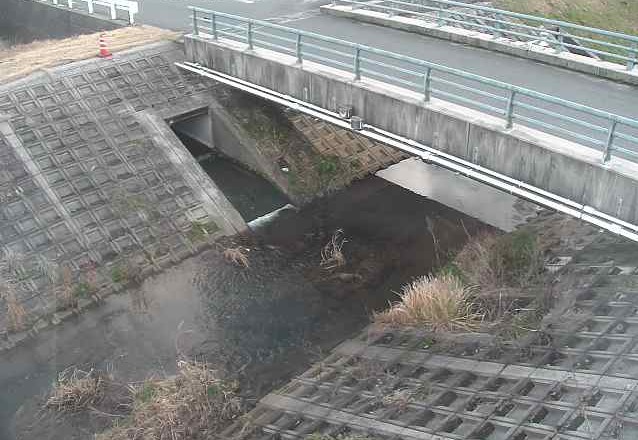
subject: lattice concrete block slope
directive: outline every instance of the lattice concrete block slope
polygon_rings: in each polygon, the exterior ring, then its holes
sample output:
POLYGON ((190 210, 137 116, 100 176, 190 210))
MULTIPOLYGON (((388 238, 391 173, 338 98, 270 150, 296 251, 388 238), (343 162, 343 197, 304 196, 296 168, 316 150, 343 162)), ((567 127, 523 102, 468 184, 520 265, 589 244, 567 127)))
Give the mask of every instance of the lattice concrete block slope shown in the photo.
POLYGON ((631 261, 636 251, 635 244, 621 243, 612 239, 598 247, 599 261, 595 257, 596 249, 589 248, 559 257, 569 263, 563 268, 558 286, 562 299, 549 316, 544 330, 510 343, 499 343, 492 335, 456 335, 452 343, 442 344, 438 336, 422 331, 370 327, 357 338, 342 343, 329 356, 282 388, 268 395, 247 418, 218 437, 238 440, 303 439, 315 432, 333 436, 361 435, 371 439, 398 440, 488 439, 493 440, 625 440, 638 438, 638 271, 631 261))
MULTIPOLYGON (((242 230, 243 221, 159 117, 203 104, 212 91, 211 84, 177 70, 172 63, 182 57, 182 50, 174 43, 163 43, 115 56, 114 60, 93 60, 76 63, 0 87, 0 247, 4 257, 1 267, 2 277, 9 280, 30 321, 62 309, 59 298, 63 289, 71 284, 80 301, 90 301, 84 285, 89 282, 99 291, 113 283, 111 272, 117 265, 147 271, 172 263, 196 251, 203 245, 202 231, 210 232, 211 237, 242 230), (72 273, 72 281, 60 276, 62 266, 72 273)), ((5 328, 8 323, 2 306, 0 328, 5 328)), ((11 337, 3 343, 11 346, 11 337)))

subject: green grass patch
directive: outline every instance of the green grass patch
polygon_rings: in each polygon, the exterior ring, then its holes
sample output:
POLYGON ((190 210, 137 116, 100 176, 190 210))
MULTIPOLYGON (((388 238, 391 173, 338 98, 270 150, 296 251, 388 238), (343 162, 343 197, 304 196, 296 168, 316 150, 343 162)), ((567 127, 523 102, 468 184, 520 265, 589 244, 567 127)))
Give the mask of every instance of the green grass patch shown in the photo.
POLYGON ((208 222, 203 222, 193 221, 191 224, 191 229, 189 235, 190 239, 195 242, 200 241, 204 241, 211 235, 220 230, 219 226, 212 220, 208 222))
POLYGON ((147 403, 151 401, 155 397, 157 390, 157 388, 155 384, 151 382, 145 382, 141 388, 137 392, 135 396, 135 400, 140 403, 147 403))
POLYGON ((128 272, 127 268, 120 266, 115 266, 111 271, 111 278, 114 283, 125 284, 128 280, 128 272))
POLYGON ((84 298, 89 297, 93 290, 90 285, 86 282, 80 282, 74 287, 73 292, 73 296, 77 298, 84 298))
POLYGON ((497 268, 501 275, 504 284, 512 286, 523 286, 537 281, 543 269, 543 263, 542 254, 539 248, 537 236, 525 230, 519 230, 506 235, 502 236, 497 239, 493 255, 493 266, 497 268))
POLYGON ((455 278, 464 283, 466 282, 465 277, 463 272, 456 263, 455 261, 449 261, 443 266, 439 268, 436 272, 437 277, 447 276, 451 276, 455 278))
POLYGON ((340 166, 340 162, 338 157, 334 156, 323 156, 319 161, 316 167, 318 172, 320 176, 325 177, 329 177, 333 176, 339 172, 340 166))

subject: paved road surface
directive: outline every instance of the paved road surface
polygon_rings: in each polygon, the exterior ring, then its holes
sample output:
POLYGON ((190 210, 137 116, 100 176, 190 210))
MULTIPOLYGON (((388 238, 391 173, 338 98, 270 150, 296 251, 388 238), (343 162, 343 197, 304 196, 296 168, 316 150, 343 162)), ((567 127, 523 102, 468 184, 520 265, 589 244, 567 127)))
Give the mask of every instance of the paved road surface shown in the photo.
POLYGON ((365 44, 435 62, 563 98, 569 100, 638 119, 638 88, 507 55, 452 43, 437 39, 382 27, 319 14, 319 6, 330 2, 326 0, 141 0, 141 12, 138 18, 141 22, 174 29, 189 29, 190 23, 187 5, 193 5, 224 12, 273 21, 288 26, 365 44))

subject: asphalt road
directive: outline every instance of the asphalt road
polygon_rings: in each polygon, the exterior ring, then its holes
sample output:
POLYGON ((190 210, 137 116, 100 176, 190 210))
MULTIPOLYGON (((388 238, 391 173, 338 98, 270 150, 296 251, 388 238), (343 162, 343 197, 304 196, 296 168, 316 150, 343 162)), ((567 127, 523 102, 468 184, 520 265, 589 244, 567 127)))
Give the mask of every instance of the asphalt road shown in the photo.
POLYGON ((138 17, 141 22, 174 29, 185 30, 190 29, 188 5, 194 5, 213 10, 266 20, 287 26, 364 44, 441 64, 562 98, 571 101, 632 118, 638 119, 638 87, 627 85, 516 57, 388 28, 325 15, 319 12, 319 5, 330 3, 326 0, 141 0, 141 11, 138 17))

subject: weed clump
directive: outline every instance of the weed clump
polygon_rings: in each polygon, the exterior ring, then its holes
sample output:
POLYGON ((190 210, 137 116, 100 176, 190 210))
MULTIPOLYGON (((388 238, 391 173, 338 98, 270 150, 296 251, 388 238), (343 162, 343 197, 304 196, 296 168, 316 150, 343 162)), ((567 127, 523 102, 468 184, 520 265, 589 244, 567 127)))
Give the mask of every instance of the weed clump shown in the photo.
POLYGON ((246 249, 239 247, 235 247, 233 248, 226 248, 222 253, 225 260, 232 264, 246 268, 249 268, 250 264, 247 253, 246 249))
POLYGON ((103 377, 92 370, 87 372, 74 368, 68 368, 59 374, 51 392, 45 403, 45 407, 60 412, 67 412, 74 413, 88 408, 93 406, 101 399, 104 388, 105 382, 103 377))
POLYGON ((28 315, 23 305, 19 302, 13 289, 8 282, 2 289, 3 293, 2 297, 6 304, 8 325, 8 329, 15 332, 22 331, 27 327, 28 315))
POLYGON ((204 363, 180 361, 178 365, 178 372, 175 377, 161 380, 148 380, 144 384, 131 388, 135 399, 131 414, 124 422, 97 436, 98 440, 132 440, 136 439, 153 440, 178 440, 211 438, 219 428, 239 415, 242 408, 241 402, 236 393, 236 385, 222 380, 204 363))
POLYGON ((114 283, 123 284, 124 284, 128 281, 129 277, 128 271, 126 267, 119 266, 115 266, 111 271, 111 278, 114 283))
POLYGON ((403 288, 400 301, 392 305, 389 310, 375 315, 375 322, 385 324, 401 326, 425 326, 430 328, 434 331, 471 331, 477 329, 484 315, 480 310, 480 305, 474 301, 469 291, 456 277, 449 275, 443 275, 439 277, 424 276, 417 279, 403 288))
POLYGON ((216 232, 220 229, 218 225, 212 220, 208 222, 193 221, 191 224, 191 228, 189 234, 190 239, 194 242, 206 240, 208 237, 216 232))
POLYGON ((348 241, 345 237, 342 229, 338 229, 333 234, 330 241, 322 248, 321 255, 321 261, 320 265, 325 269, 330 270, 346 265, 346 260, 342 250, 344 244, 348 241))
POLYGON ((521 230, 500 237, 493 234, 482 234, 470 240, 457 256, 454 263, 469 284, 479 286, 485 290, 495 289, 501 287, 526 287, 538 281, 543 271, 543 256, 536 237, 528 231, 521 230))

